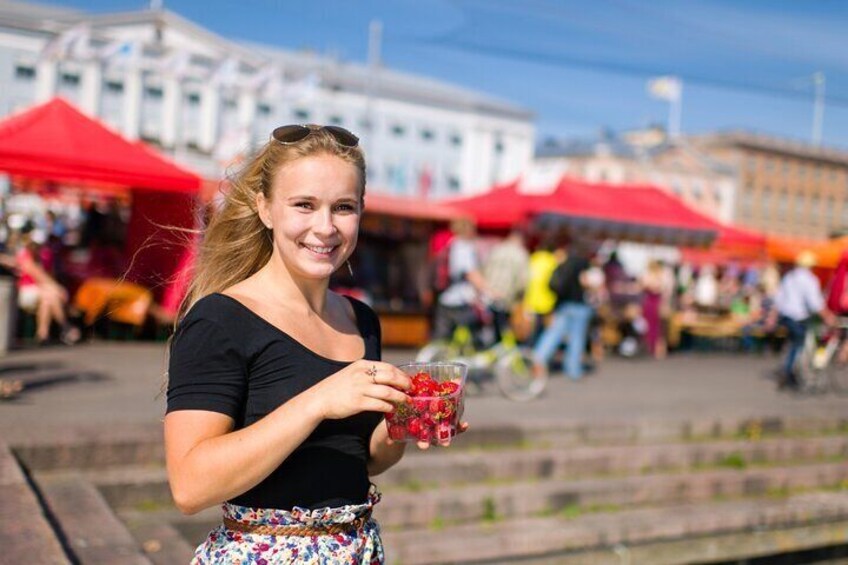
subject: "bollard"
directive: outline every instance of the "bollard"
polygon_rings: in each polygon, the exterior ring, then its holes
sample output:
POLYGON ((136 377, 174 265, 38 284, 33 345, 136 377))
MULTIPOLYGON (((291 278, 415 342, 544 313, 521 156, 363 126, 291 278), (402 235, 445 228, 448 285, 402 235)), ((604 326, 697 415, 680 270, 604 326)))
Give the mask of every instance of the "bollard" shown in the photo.
POLYGON ((16 327, 17 306, 16 289, 16 281, 13 277, 0 276, 0 356, 5 355, 10 348, 15 335, 16 327))

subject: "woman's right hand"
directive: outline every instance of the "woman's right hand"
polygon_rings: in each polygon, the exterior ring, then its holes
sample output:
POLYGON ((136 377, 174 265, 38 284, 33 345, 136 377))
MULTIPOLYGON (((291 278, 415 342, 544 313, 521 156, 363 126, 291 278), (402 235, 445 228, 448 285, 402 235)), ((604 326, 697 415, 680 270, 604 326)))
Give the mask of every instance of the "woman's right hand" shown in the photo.
POLYGON ((366 411, 371 411, 387 413, 394 410, 395 404, 408 402, 408 396, 403 392, 411 387, 411 379, 405 372, 390 364, 376 361, 360 360, 351 364, 312 387, 309 392, 313 395, 321 419, 341 419, 366 411))

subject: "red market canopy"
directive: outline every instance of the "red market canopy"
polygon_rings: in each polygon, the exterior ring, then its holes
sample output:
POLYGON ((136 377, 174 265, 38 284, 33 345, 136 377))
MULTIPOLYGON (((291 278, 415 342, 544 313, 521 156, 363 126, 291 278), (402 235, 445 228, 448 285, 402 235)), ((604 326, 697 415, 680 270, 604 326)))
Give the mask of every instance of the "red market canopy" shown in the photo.
POLYGON ((445 204, 419 198, 413 198, 387 195, 369 190, 365 195, 365 204, 364 211, 365 215, 376 214, 413 219, 440 221, 450 221, 463 215, 459 210, 445 204))
POLYGON ((517 180, 507 184, 498 186, 485 193, 469 197, 447 200, 443 202, 464 214, 472 216, 480 229, 507 230, 514 226, 522 223, 537 211, 536 201, 540 199, 539 195, 520 192, 519 188, 520 182, 517 180))
POLYGON ((47 102, 11 116, 0 122, 0 171, 29 178, 61 182, 98 183, 163 191, 195 194, 201 187, 201 178, 193 173, 181 168, 146 146, 132 143, 97 120, 89 117, 61 98, 55 98, 47 102))

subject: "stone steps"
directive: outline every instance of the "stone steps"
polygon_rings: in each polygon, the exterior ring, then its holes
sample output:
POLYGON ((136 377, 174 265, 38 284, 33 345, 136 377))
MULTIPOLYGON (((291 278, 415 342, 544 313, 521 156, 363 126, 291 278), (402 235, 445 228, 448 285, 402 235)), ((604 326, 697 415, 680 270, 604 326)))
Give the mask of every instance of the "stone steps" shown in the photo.
MULTIPOLYGON (((538 558, 554 559, 559 555, 642 544, 738 533, 811 526, 817 524, 841 524, 835 528, 843 543, 848 532, 848 492, 803 493, 780 500, 753 499, 632 509, 615 512, 599 512, 568 518, 558 516, 509 519, 459 525, 442 529, 408 529, 396 532, 384 531, 383 536, 391 562, 407 565, 473 562, 496 563, 509 559, 538 558)), ((691 558, 685 557, 678 560, 668 560, 663 563, 691 563, 691 558)), ((801 544, 787 544, 784 551, 801 549, 801 544)), ((638 562, 655 563, 660 561, 646 560, 638 562)))
POLYGON ((549 480, 502 485, 484 484, 441 489, 425 492, 395 492, 386 496, 374 513, 386 529, 429 527, 434 524, 447 525, 491 519, 501 516, 521 517, 548 514, 579 512, 602 508, 614 510, 643 505, 708 502, 714 499, 759 496, 776 496, 801 490, 848 488, 848 461, 833 463, 743 470, 727 469, 689 473, 636 476, 609 479, 549 480))
POLYGON ((36 493, 31 488, 26 477, 8 447, 0 440, 0 509, 0 546, 2 553, 2 562, 11 564, 24 563, 35 563, 47 565, 66 565, 70 562, 57 535, 44 512, 36 493))
MULTIPOLYGON (((650 445, 679 442, 697 443, 754 437, 805 437, 848 433, 848 418, 801 419, 774 417, 756 419, 732 418, 698 421, 666 422, 645 422, 614 424, 541 424, 527 423, 472 428, 457 439, 451 449, 451 454, 484 449, 486 453, 519 448, 523 450, 560 448, 566 447, 637 444, 650 445)), ((97 469, 120 466, 164 464, 164 452, 161 439, 161 428, 155 427, 150 430, 129 435, 123 432, 118 438, 108 430, 89 434, 82 439, 78 436, 48 443, 35 441, 17 443, 11 447, 16 455, 31 471, 97 469)))
MULTIPOLYGON (((436 448, 422 453, 412 447, 399 465, 374 480, 385 494, 375 513, 383 526, 390 563, 501 562, 506 559, 543 563, 601 563, 623 547, 641 556, 635 563, 679 563, 703 560, 721 539, 757 532, 810 530, 809 539, 818 539, 848 523, 848 429, 842 419, 803 421, 783 420, 732 420, 709 424, 643 424, 599 427, 559 426, 479 429, 446 450, 436 448), (663 561, 648 555, 659 554, 683 540, 701 540, 703 554, 692 550, 689 561, 663 561), (599 561, 579 561, 595 555, 599 561)), ((15 453, 33 472, 48 507, 60 524, 70 552, 78 563, 97 565, 110 562, 163 564, 188 562, 196 544, 220 519, 220 509, 213 508, 191 517, 181 516, 172 506, 159 437, 142 435, 103 442, 94 437, 48 445, 16 445, 15 453)), ((752 555, 774 541, 770 539, 747 551, 752 555)))
MULTIPOLYGON (((776 438, 759 441, 726 441, 707 443, 607 446, 578 446, 566 450, 538 449, 526 450, 411 452, 394 468, 374 479, 380 488, 392 498, 407 492, 417 492, 480 484, 505 486, 512 483, 559 479, 570 481, 584 477, 599 477, 702 470, 717 467, 748 467, 754 465, 793 465, 802 462, 820 462, 848 456, 848 435, 805 438, 776 438)), ((116 467, 93 471, 80 471, 91 481, 97 485, 110 506, 125 508, 140 506, 153 507, 170 504, 171 496, 164 467, 153 465, 116 467)))
POLYGON ((95 486, 79 474, 67 473, 61 476, 49 476, 37 475, 36 480, 43 494, 47 505, 58 523, 70 549, 79 564, 83 565, 112 565, 116 563, 131 565, 151 565, 151 561, 147 558, 124 524, 117 517, 95 486))

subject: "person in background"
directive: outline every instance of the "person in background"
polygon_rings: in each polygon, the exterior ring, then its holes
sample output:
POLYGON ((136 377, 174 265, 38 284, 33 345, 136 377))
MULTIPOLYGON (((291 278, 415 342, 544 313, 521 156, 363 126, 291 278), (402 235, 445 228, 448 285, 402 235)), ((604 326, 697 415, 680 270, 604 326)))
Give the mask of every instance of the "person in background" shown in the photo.
POLYGON ((488 295, 486 282, 481 272, 478 256, 476 236, 476 226, 473 221, 467 218, 459 218, 452 223, 453 236, 448 247, 448 266, 449 286, 439 295, 435 313, 433 337, 437 339, 448 339, 456 327, 460 325, 472 327, 476 325, 478 317, 474 309, 481 296, 488 295))
MULTIPOLYGON (((775 301, 775 311, 778 323, 787 329, 789 348, 783 364, 778 387, 796 390, 800 387, 795 366, 799 354, 803 347, 806 333, 810 318, 818 314, 826 324, 832 325, 835 317, 826 306, 819 281, 810 269, 816 265, 816 257, 810 250, 805 250, 797 255, 795 267, 786 273, 780 282, 775 301)), ((774 325, 775 320, 771 320, 770 326, 774 325)))
POLYGON ((530 344, 536 344, 543 331, 545 317, 551 314, 556 304, 556 295, 550 287, 551 276, 557 266, 565 260, 566 252, 564 245, 558 246, 554 237, 549 235, 529 257, 528 268, 528 281, 524 296, 524 309, 533 315, 534 321, 530 344))
POLYGON ((642 315, 646 323, 645 344, 650 355, 657 359, 664 359, 667 353, 667 349, 664 320, 669 316, 673 290, 665 268, 661 261, 655 259, 650 261, 646 270, 641 279, 641 285, 643 290, 642 299, 642 315))
POLYGON ((716 270, 714 266, 710 264, 706 264, 701 267, 697 276, 694 287, 694 303, 701 309, 705 311, 711 311, 716 308, 718 300, 718 282, 716 276, 716 270))
POLYGON ((0 259, 0 263, 15 272, 18 277, 17 288, 18 304, 22 311, 34 313, 36 322, 35 339, 39 345, 49 344, 51 329, 54 323, 60 327, 60 338, 63 343, 70 344, 76 343, 81 337, 81 331, 69 322, 65 309, 68 301, 68 291, 50 275, 49 268, 44 263, 49 261, 49 249, 44 249, 33 238, 34 231, 29 227, 23 230, 20 236, 19 246, 14 255, 4 254, 0 259))
POLYGON ((489 307, 493 315, 495 338, 497 342, 501 341, 505 331, 510 328, 510 317, 513 307, 521 297, 527 284, 529 265, 529 256, 524 244, 524 235, 520 229, 514 228, 507 237, 492 248, 486 260, 483 270, 483 275, 491 302, 489 307))
POLYGON ((583 357, 587 343, 589 325, 592 317, 592 307, 586 302, 585 289, 587 285, 586 274, 590 266, 588 245, 581 243, 574 243, 571 247, 566 261, 557 268, 552 275, 550 284, 557 297, 557 304, 551 323, 543 332, 534 348, 534 356, 537 362, 544 366, 549 364, 555 352, 565 338, 567 345, 566 357, 564 366, 566 375, 575 380, 580 379, 584 374, 583 357))

